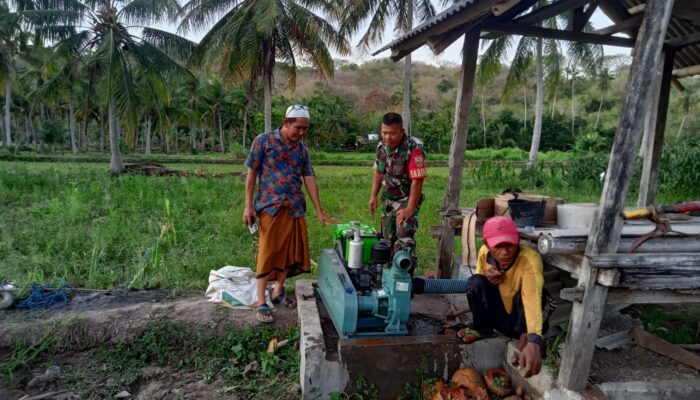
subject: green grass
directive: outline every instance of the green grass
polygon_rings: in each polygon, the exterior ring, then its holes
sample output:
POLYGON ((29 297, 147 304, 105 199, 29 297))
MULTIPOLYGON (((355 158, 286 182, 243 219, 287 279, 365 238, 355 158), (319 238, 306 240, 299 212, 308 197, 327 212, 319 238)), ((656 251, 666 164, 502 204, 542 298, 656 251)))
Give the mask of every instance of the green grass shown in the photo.
POLYGON ((696 308, 687 308, 675 309, 668 307, 649 305, 639 305, 634 307, 643 321, 645 330, 666 340, 672 343, 679 344, 686 344, 697 343, 700 339, 700 311, 696 308))
MULTIPOLYGON (((138 175, 109 176, 106 164, 39 163, 0 162, 0 260, 2 277, 23 286, 33 281, 48 283, 62 278, 78 287, 109 288, 118 286, 155 287, 183 290, 201 290, 206 287, 208 272, 226 265, 254 266, 255 240, 241 221, 244 198, 244 181, 238 176, 245 171, 242 165, 225 165, 173 164, 173 168, 227 175, 219 177, 149 177, 138 175)), ((540 167, 525 171, 497 161, 483 162, 479 168, 465 168, 460 202, 461 206, 474 206, 478 199, 491 196, 509 187, 565 198, 567 202, 599 200, 601 186, 596 175, 601 162, 589 160, 577 163, 570 168, 540 167)), ((323 208, 342 221, 356 220, 378 226, 379 215, 370 216, 367 207, 372 167, 316 166, 323 208)), ((437 241, 430 236, 430 226, 441 222, 439 213, 447 182, 448 168, 430 168, 425 187, 426 200, 420 211, 420 226, 417 237, 420 272, 434 268, 437 241)), ((331 247, 331 227, 320 226, 309 200, 308 224, 311 256, 315 259, 323 248, 331 247)), ((659 202, 685 200, 697 196, 698 186, 679 190, 661 185, 659 202)), ((632 203, 636 196, 633 192, 628 203, 632 203)))
MULTIPOLYGON (((299 330, 296 325, 276 330, 261 326, 242 328, 234 326, 221 326, 219 335, 206 328, 196 328, 166 320, 157 320, 145 326, 142 331, 128 340, 123 339, 115 343, 104 344, 91 349, 77 357, 86 362, 74 362, 63 366, 60 383, 62 387, 72 390, 86 398, 108 398, 123 390, 132 391, 145 383, 139 379, 139 371, 145 366, 169 367, 175 372, 185 374, 195 372, 208 383, 219 379, 223 381, 222 394, 233 393, 244 395, 246 399, 275 398, 286 399, 298 397, 294 384, 298 382, 300 357, 296 346, 299 340, 299 330), (271 355, 266 350, 272 338, 288 341, 286 345, 280 347, 271 355)), ((0 360, 0 385, 5 379, 10 386, 14 385, 14 374, 20 372, 26 374, 46 359, 39 357, 50 350, 52 336, 48 334, 41 342, 33 347, 18 343, 11 353, 0 360)), ((217 393, 213 391, 211 398, 217 397, 217 393)))

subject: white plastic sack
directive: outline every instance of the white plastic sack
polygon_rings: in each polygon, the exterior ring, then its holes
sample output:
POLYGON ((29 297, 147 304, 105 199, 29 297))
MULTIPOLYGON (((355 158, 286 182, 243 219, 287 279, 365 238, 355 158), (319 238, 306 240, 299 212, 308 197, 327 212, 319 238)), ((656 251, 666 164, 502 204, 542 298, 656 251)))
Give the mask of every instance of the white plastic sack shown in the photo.
POLYGON ((250 269, 245 267, 227 266, 218 270, 211 270, 209 277, 209 285, 205 293, 205 297, 209 297, 209 301, 222 304, 236 308, 248 308, 256 302, 256 273, 250 269))

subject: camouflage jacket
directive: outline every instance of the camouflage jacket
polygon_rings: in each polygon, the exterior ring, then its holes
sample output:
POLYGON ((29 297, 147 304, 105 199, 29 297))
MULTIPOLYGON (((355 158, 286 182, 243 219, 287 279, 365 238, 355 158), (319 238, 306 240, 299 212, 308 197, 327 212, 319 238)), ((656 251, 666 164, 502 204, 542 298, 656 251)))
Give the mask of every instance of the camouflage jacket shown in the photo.
POLYGON ((426 166, 425 155, 420 146, 412 138, 405 136, 401 144, 396 148, 392 150, 382 142, 378 143, 375 164, 375 168, 379 173, 383 174, 382 185, 382 199, 394 201, 407 201, 410 193, 411 184, 413 179, 424 179, 426 176, 426 166))

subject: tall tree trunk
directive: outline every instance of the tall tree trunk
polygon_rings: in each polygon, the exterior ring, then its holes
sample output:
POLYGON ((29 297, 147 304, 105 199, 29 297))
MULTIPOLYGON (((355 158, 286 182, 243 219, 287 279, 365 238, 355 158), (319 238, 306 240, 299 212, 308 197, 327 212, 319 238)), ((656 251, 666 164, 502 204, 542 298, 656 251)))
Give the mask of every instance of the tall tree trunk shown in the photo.
POLYGON ((84 116, 83 121, 83 132, 84 134, 81 138, 81 150, 85 152, 89 150, 89 129, 88 131, 90 116, 91 102, 91 98, 92 90, 94 79, 94 71, 92 68, 90 71, 87 90, 85 104, 84 116))
POLYGON ((678 133, 677 131, 676 142, 680 138, 682 130, 686 121, 688 114, 684 114, 680 125, 679 128, 678 133))
POLYGON ((600 117, 601 112, 604 100, 604 96, 601 95, 601 98, 599 103, 599 107, 597 113, 595 122, 594 127, 594 131, 597 130, 597 127, 599 123, 600 117))
POLYGON ((220 111, 216 114, 218 114, 218 122, 219 134, 220 152, 223 153, 225 152, 224 136, 223 132, 222 121, 221 113, 220 111))
POLYGON ((543 114, 544 110, 544 79, 542 55, 542 50, 543 42, 542 38, 538 38, 536 48, 536 90, 535 119, 532 140, 527 165, 531 166, 536 162, 540 144, 541 138, 543 114))
MULTIPOLYGON (((405 56, 404 69, 404 73, 403 102, 402 107, 403 125, 406 132, 410 135, 412 131, 411 116, 411 90, 412 68, 412 58, 410 53, 405 56)), ((413 2, 409 1, 407 4, 407 32, 411 31, 413 26, 413 2)))
POLYGON ((29 112, 28 117, 28 122, 31 135, 31 141, 32 145, 36 150, 38 147, 38 139, 36 133, 36 131, 33 118, 34 117, 33 113, 33 109, 29 112))
POLYGON ((574 86, 574 82, 575 74, 572 73, 571 82, 571 130, 572 138, 575 137, 575 99, 574 86))
POLYGON ((264 45, 265 57, 263 68, 263 85, 264 107, 264 129, 266 133, 272 130, 271 111, 271 96, 274 61, 274 48, 272 40, 267 40, 264 45))
POLYGON ((242 136, 242 146, 245 150, 246 147, 246 143, 248 126, 248 117, 247 106, 244 115, 243 127, 242 136))
POLYGON ((4 128, 5 138, 4 143, 6 147, 12 144, 11 133, 11 122, 12 86, 11 78, 9 75, 6 79, 5 109, 5 130, 4 128))
POLYGON ((105 120, 104 110, 103 106, 100 106, 99 111, 100 124, 99 129, 99 150, 100 152, 104 152, 105 146, 105 125, 104 118, 105 120))
POLYGON ((486 148, 486 129, 485 110, 485 98, 484 100, 485 94, 485 89, 484 85, 482 85, 481 98, 481 116, 482 120, 483 138, 483 148, 486 148))
POLYGON ((164 140, 163 138, 165 148, 165 152, 168 154, 170 154, 171 150, 170 144, 170 140, 171 136, 169 130, 164 130, 164 140))
POLYGON ((122 173, 125 169, 120 150, 120 137, 115 102, 114 98, 111 98, 109 102, 109 122, 110 144, 111 156, 110 171, 113 173, 122 173))
MULTIPOLYGON (((173 129, 172 133, 173 144, 175 153, 178 153, 179 151, 178 136, 179 132, 176 125, 173 129)), ((167 148, 170 152, 170 144, 168 141, 168 145, 167 148)))
POLYGON ((558 91, 558 87, 559 86, 555 87, 555 90, 552 102, 551 113, 551 117, 553 120, 555 116, 557 97, 558 91))
POLYGON ((193 119, 190 123, 190 150, 195 152, 196 148, 196 133, 197 127, 196 123, 193 119))
POLYGON ((69 105, 69 122, 68 120, 70 140, 71 150, 73 154, 77 154, 78 150, 78 146, 77 141, 75 129, 75 116, 73 104, 73 99, 70 97, 68 107, 69 105))
POLYGON ((146 118, 146 127, 145 148, 145 154, 151 154, 152 130, 152 119, 150 113, 146 118))
POLYGON ((523 88, 524 106, 524 126, 523 126, 525 130, 527 129, 528 113, 528 108, 527 97, 526 88, 523 88))

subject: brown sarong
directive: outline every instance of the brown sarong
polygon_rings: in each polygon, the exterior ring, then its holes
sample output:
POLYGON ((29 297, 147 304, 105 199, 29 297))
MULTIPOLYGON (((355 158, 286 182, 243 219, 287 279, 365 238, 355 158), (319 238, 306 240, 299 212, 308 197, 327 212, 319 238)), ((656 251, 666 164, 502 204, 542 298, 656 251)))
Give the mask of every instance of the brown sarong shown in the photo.
POLYGON ((284 203, 275 217, 263 212, 259 213, 259 245, 256 270, 257 278, 267 277, 272 281, 276 280, 277 272, 287 270, 287 278, 310 272, 310 263, 307 227, 304 217, 292 218, 289 213, 288 203, 284 203))

